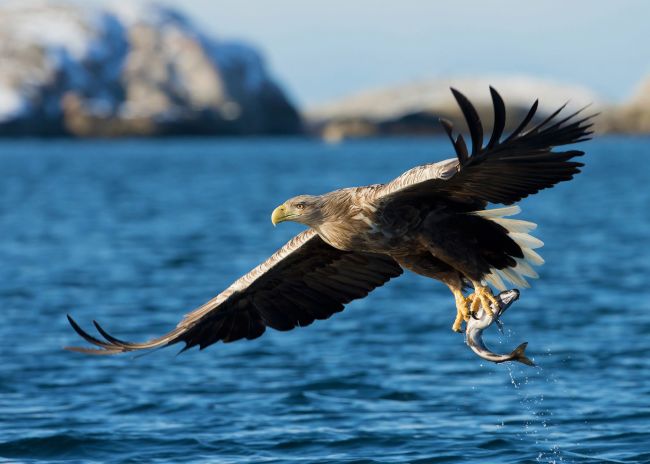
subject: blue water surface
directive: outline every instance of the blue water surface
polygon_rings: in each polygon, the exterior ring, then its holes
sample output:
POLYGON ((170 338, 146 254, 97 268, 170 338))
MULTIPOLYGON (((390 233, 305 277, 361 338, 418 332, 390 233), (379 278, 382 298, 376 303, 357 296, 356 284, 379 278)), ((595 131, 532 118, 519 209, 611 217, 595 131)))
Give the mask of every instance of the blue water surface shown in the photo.
POLYGON ((321 193, 338 187, 387 181, 412 166, 448 157, 452 151, 444 139, 363 140, 332 146, 317 141, 265 139, 241 140, 190 139, 123 141, 0 141, 0 462, 182 463, 187 462, 521 463, 544 462, 650 463, 650 138, 602 138, 586 143, 585 171, 574 180, 523 201, 521 218, 540 223, 536 235, 545 242, 540 278, 505 315, 506 335, 490 328, 487 343, 497 351, 506 352, 526 339, 538 367, 487 363, 476 357, 450 329, 455 314, 453 298, 444 285, 416 275, 403 275, 330 319, 290 332, 268 331, 258 340, 216 345, 176 356, 177 346, 144 356, 91 357, 62 350, 65 345, 83 344, 64 317, 70 311, 85 328, 96 318, 118 337, 140 341, 170 330, 184 314, 215 295, 302 229, 298 224, 270 225, 270 211, 288 197, 303 193, 321 193))

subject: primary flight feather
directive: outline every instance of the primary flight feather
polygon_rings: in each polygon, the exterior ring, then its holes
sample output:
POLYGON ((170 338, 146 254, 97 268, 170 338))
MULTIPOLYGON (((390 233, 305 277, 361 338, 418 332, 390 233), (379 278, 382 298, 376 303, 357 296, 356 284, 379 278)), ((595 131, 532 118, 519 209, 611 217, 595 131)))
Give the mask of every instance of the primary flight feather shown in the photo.
POLYGON ((534 266, 543 264, 543 260, 534 250, 544 244, 528 233, 537 226, 531 222, 507 218, 520 212, 516 202, 527 196, 573 177, 582 165, 573 159, 585 153, 579 150, 553 151, 557 147, 587 140, 591 134, 591 116, 579 118, 580 110, 560 119, 562 107, 534 126, 529 128, 537 110, 537 100, 517 128, 509 136, 503 137, 506 118, 505 104, 497 92, 490 88, 494 111, 494 127, 485 147, 483 127, 476 109, 466 97, 456 90, 451 89, 470 130, 471 152, 461 134, 455 137, 450 121, 441 121, 456 153, 456 158, 412 168, 389 183, 342 189, 321 195, 301 195, 288 200, 273 211, 272 222, 294 221, 309 226, 266 260, 213 299, 184 317, 173 331, 144 343, 132 343, 115 338, 95 322, 95 326, 103 340, 88 334, 68 315, 69 322, 79 335, 97 348, 71 347, 67 349, 92 354, 108 354, 156 348, 183 342, 186 349, 197 346, 202 349, 218 341, 229 342, 260 337, 268 326, 281 331, 311 324, 315 319, 326 319, 353 300, 361 298, 407 269, 445 283, 454 295, 456 308, 453 330, 460 331, 463 323, 482 307, 489 312, 490 304, 497 304, 489 285, 504 291, 506 280, 518 286, 527 286, 526 277, 537 278, 534 266), (488 204, 502 204, 506 207, 487 209, 488 204), (466 297, 463 291, 469 287, 474 291, 466 297))

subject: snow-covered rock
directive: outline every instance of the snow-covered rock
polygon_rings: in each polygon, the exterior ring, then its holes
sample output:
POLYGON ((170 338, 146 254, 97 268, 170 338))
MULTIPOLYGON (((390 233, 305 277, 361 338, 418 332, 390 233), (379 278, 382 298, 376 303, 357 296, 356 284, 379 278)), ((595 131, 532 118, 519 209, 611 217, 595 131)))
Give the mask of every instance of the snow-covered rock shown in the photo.
POLYGON ((270 76, 259 53, 245 43, 216 40, 203 33, 178 11, 152 4, 133 6, 124 1, 111 7, 97 8, 45 1, 17 1, 0 4, 0 134, 107 136, 185 133, 221 134, 295 133, 301 131, 301 122, 297 112, 283 91, 270 76))
POLYGON ((462 117, 449 88, 454 87, 466 95, 473 103, 488 128, 492 123, 492 104, 488 86, 494 86, 503 97, 508 109, 507 125, 510 129, 517 124, 530 107, 535 99, 539 99, 538 115, 550 113, 568 101, 568 111, 590 104, 595 109, 602 105, 597 95, 583 87, 568 85, 526 76, 487 76, 476 78, 440 78, 368 91, 309 109, 306 116, 313 130, 328 139, 373 135, 440 133, 442 127, 437 123, 439 116, 451 119, 460 129, 464 127, 462 117))

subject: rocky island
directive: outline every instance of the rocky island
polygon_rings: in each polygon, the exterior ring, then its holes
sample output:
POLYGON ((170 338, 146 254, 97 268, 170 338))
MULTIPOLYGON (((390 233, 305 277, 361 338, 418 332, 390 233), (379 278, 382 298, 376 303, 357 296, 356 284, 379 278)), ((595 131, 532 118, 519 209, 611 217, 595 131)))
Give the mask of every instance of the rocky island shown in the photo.
POLYGON ((114 7, 94 8, 62 3, 40 2, 13 2, 0 5, 0 135, 106 137, 123 136, 295 134, 303 132, 300 115, 281 87, 270 75, 260 53, 246 43, 217 40, 203 33, 176 10, 156 5, 134 6, 125 1, 114 7))
POLYGON ((607 102, 587 88, 522 75, 518 76, 500 76, 441 78, 409 83, 365 91, 308 109, 304 114, 309 132, 329 141, 372 136, 406 136, 442 134, 442 127, 438 122, 439 118, 450 119, 455 126, 464 131, 465 125, 462 115, 455 105, 449 87, 455 87, 462 91, 475 105, 480 117, 488 127, 492 125, 492 105, 488 89, 491 85, 501 93, 508 105, 506 130, 512 130, 521 120, 535 99, 539 99, 538 119, 543 118, 567 102, 566 114, 584 107, 589 106, 585 113, 600 113, 595 122, 595 133, 650 134, 650 79, 641 84, 631 99, 621 104, 607 102))
POLYGON ((395 135, 417 135, 442 134, 442 126, 437 122, 441 117, 451 120, 457 128, 465 128, 464 120, 448 88, 454 87, 462 91, 475 105, 480 117, 488 127, 492 124, 493 114, 492 103, 488 89, 491 85, 498 90, 508 104, 506 129, 514 129, 529 109, 535 98, 539 98, 540 105, 538 113, 540 117, 553 111, 566 102, 568 96, 571 100, 568 109, 575 109, 590 104, 597 108, 602 106, 600 99, 586 88, 561 84, 524 76, 495 76, 475 78, 441 78, 416 82, 367 91, 310 109, 305 114, 312 132, 328 140, 336 140, 353 137, 395 135))
POLYGON ((487 126, 492 124, 492 107, 488 87, 495 86, 508 103, 507 131, 520 120, 536 97, 540 100, 539 117, 543 117, 569 100, 568 111, 591 104, 590 112, 600 112, 595 128, 598 133, 650 134, 650 77, 643 82, 629 99, 621 103, 608 102, 587 88, 523 75, 436 78, 364 91, 304 110, 298 109, 270 73, 259 51, 244 42, 218 39, 206 34, 176 9, 157 5, 122 1, 112 6, 93 7, 80 3, 72 4, 54 0, 16 0, 0 4, 0 136, 121 137, 192 135, 309 135, 332 141, 362 137, 428 135, 441 133, 440 116, 449 119, 461 130, 465 124, 449 91, 450 86, 458 88, 475 103, 480 116, 487 126))

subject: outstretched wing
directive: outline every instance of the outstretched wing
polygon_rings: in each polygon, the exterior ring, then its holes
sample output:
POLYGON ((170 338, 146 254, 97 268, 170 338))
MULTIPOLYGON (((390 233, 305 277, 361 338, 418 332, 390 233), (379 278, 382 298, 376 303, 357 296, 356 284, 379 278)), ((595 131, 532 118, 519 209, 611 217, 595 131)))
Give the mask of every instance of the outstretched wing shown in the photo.
POLYGON ((494 111, 494 126, 489 141, 483 147, 483 128, 476 109, 464 95, 452 88, 452 92, 462 111, 470 131, 472 146, 470 153, 462 135, 454 136, 450 121, 441 120, 456 152, 457 158, 413 168, 381 188, 377 193, 377 199, 389 200, 393 198, 428 195, 441 196, 477 207, 485 207, 487 203, 501 203, 509 205, 541 190, 572 178, 584 164, 571 160, 585 153, 579 150, 553 151, 556 147, 588 140, 591 134, 592 119, 595 115, 579 118, 580 110, 562 118, 558 116, 567 104, 561 107, 535 126, 528 128, 537 110, 538 102, 534 103, 518 127, 509 136, 502 138, 506 120, 506 109, 502 98, 494 88, 490 87, 494 111))
POLYGON ((94 322, 96 328, 105 340, 101 340, 88 334, 68 315, 69 322, 79 335, 100 349, 73 347, 68 347, 69 350, 93 354, 110 354, 139 350, 145 350, 185 342, 184 350, 197 345, 202 349, 218 341, 231 342, 244 338, 253 339, 262 335, 267 326, 278 330, 290 330, 297 326, 307 326, 317 319, 326 319, 343 309, 345 304, 355 299, 365 297, 369 292, 402 273, 401 267, 389 256, 376 254, 340 251, 327 244, 312 230, 306 230, 295 237, 263 263, 233 283, 230 287, 210 301, 187 315, 172 331, 162 336, 143 343, 133 343, 120 340, 110 335, 98 324, 94 322))

